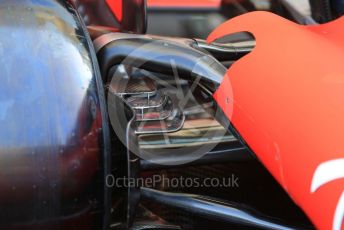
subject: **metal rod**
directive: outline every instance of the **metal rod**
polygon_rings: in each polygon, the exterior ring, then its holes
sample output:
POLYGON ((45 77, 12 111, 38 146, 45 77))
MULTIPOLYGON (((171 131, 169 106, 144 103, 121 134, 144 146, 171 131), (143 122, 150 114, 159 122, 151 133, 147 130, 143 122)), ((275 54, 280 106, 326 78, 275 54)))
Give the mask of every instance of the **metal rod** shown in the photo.
POLYGON ((173 208, 181 209, 188 212, 208 219, 212 219, 218 221, 223 221, 229 223, 233 223, 240 224, 256 228, 269 229, 282 230, 301 229, 299 228, 291 227, 277 222, 273 220, 256 215, 249 212, 235 204, 231 204, 217 201, 203 196, 186 194, 180 193, 174 193, 158 191, 153 189, 145 188, 141 188, 141 199, 167 206, 173 208))
POLYGON ((189 162, 191 163, 181 164, 178 163, 188 162, 187 155, 160 156, 161 159, 154 158, 154 163, 143 159, 140 160, 140 169, 145 171, 150 170, 156 170, 172 168, 180 167, 184 167, 196 165, 212 164, 230 162, 234 162, 251 161, 256 159, 249 151, 246 147, 238 146, 233 148, 217 149, 212 150, 207 153, 199 159, 189 162))

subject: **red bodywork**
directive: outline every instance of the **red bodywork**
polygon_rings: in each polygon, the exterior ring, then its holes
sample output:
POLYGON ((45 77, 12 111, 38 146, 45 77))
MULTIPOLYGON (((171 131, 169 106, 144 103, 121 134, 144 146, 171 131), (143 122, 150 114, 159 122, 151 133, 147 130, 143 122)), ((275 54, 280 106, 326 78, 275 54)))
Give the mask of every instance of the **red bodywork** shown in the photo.
POLYGON ((124 0, 106 0, 106 2, 112 12, 115 16, 118 21, 120 22, 122 21, 123 13, 123 3, 122 1, 124 0))
POLYGON ((231 4, 235 3, 238 4, 238 3, 246 1, 247 0, 147 0, 147 3, 148 7, 169 8, 217 8, 221 7, 221 4, 231 4))
POLYGON ((175 1, 167 0, 148 0, 146 4, 150 7, 175 7, 179 8, 182 7, 205 8, 214 8, 220 7, 221 3, 221 0, 173 0, 175 1))
POLYGON ((275 178, 310 218, 318 229, 344 229, 342 224, 344 211, 344 81, 344 17, 327 24, 314 26, 302 26, 267 12, 254 12, 237 17, 223 24, 210 34, 208 43, 228 34, 245 31, 251 32, 256 40, 256 47, 252 52, 232 65, 216 93, 214 97, 234 126, 249 146, 275 178))
MULTIPOLYGON (((255 37, 257 46, 250 54, 244 57, 231 66, 220 87, 214 95, 217 102, 245 141, 266 167, 291 197, 305 212, 319 229, 343 229, 344 201, 344 64, 344 17, 327 24, 315 26, 302 26, 267 12, 253 12, 235 18, 219 26, 208 38, 208 43, 231 33, 247 31, 252 33, 255 37)), ((218 8, 223 3, 230 3, 231 0, 224 1, 218 0, 147 0, 148 7, 185 8, 191 7, 202 8, 218 8)), ((108 5, 121 21, 121 12, 122 6, 115 0, 107 0, 108 5)))

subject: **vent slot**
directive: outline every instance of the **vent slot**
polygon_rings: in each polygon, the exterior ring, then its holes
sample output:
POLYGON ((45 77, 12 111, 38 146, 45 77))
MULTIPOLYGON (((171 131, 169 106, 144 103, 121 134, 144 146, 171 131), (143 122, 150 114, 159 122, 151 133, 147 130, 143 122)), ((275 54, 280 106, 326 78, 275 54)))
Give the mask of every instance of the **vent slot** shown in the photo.
POLYGON ((177 102, 173 101, 173 99, 162 90, 159 90, 158 86, 154 80, 145 76, 135 74, 134 77, 128 77, 117 83, 120 83, 114 86, 112 82, 109 86, 110 91, 120 97, 122 97, 135 113, 135 119, 137 123, 137 128, 135 131, 136 134, 158 134, 175 132, 183 128, 185 120, 185 116, 182 110, 178 106, 177 102))

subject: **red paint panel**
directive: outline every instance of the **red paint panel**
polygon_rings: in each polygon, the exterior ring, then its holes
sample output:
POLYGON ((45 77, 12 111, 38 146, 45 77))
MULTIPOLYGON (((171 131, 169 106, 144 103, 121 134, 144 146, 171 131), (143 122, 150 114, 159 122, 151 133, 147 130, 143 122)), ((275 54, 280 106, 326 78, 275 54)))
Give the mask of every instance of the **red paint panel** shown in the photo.
POLYGON ((344 190, 344 79, 344 17, 328 24, 312 26, 302 26, 267 12, 253 12, 235 18, 224 23, 211 33, 208 39, 208 43, 228 34, 245 31, 251 32, 256 37, 256 46, 254 50, 230 67, 224 80, 214 96, 240 134, 266 167, 294 200, 305 212, 318 229, 344 229, 342 224, 344 204, 339 200, 344 190), (228 100, 233 102, 232 111, 226 102, 232 91, 233 97, 228 100), (315 189, 311 190, 315 185, 320 185, 315 189))
POLYGON ((168 7, 185 8, 189 8, 193 7, 198 8, 216 8, 220 7, 221 3, 221 0, 148 0, 146 4, 150 7, 164 7, 162 8, 168 7))
POLYGON ((116 17, 119 22, 123 21, 122 20, 123 14, 123 2, 121 2, 126 0, 106 0, 106 2, 109 7, 113 13, 116 17))

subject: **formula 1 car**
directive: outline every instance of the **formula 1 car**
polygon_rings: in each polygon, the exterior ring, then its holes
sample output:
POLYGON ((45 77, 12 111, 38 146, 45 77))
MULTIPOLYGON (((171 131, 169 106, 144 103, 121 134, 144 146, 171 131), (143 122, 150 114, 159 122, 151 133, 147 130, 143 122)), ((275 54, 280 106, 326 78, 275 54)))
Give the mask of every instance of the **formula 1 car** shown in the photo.
POLYGON ((131 229, 135 230, 262 229, 344 229, 344 29, 344 2, 340 0, 291 1, 287 0, 132 0, 1 0, 0 5, 0 61, 2 69, 0 80, 0 229, 131 229))

